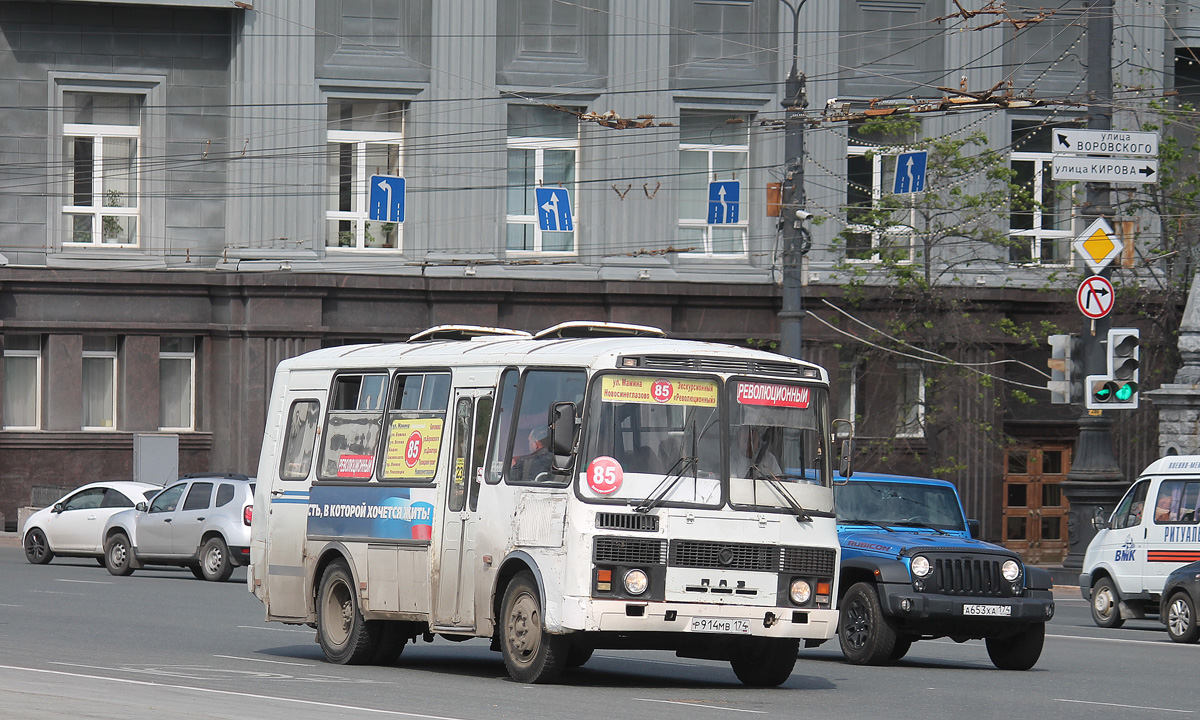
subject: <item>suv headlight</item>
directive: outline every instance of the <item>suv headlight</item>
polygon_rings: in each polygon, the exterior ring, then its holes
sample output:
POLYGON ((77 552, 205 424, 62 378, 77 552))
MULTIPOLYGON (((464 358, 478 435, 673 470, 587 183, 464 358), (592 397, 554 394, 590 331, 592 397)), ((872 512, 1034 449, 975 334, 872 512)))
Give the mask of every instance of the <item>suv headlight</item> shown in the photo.
POLYGON ((1007 581, 1012 582, 1016 580, 1020 575, 1021 569, 1019 564, 1015 560, 1009 559, 1004 562, 1001 567, 1001 571, 1002 575, 1007 581))
POLYGON ((920 578, 927 577, 932 571, 932 567, 929 561, 926 557, 919 555, 913 558, 911 562, 911 568, 914 575, 920 578))

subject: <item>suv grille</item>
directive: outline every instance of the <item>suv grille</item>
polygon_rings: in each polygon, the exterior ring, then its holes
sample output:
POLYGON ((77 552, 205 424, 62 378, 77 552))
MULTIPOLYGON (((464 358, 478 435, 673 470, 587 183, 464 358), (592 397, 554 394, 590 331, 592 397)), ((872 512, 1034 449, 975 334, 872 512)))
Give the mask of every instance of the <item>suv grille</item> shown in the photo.
POLYGON ((594 549, 594 561, 598 563, 630 565, 666 564, 666 544, 663 540, 647 538, 627 538, 607 536, 596 537, 594 549))
POLYGON ((949 557, 930 557, 933 564, 933 572, 925 592, 952 595, 979 596, 998 596, 1011 595, 1011 585, 1002 578, 1000 571, 1001 563, 1010 558, 993 556, 983 557, 959 556, 949 557))
POLYGON ((656 532, 658 528, 659 518, 655 515, 637 513, 633 514, 605 512, 601 512, 596 515, 596 525, 597 529, 656 532))

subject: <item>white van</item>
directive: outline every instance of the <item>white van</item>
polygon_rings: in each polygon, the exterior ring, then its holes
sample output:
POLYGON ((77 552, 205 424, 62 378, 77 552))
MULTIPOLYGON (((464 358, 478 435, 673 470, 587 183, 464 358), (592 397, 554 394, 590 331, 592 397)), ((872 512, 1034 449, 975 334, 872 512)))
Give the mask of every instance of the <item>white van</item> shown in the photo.
POLYGON ((1093 619, 1100 627, 1119 627, 1125 620, 1158 613, 1161 593, 1167 576, 1178 567, 1200 559, 1200 456, 1170 456, 1151 463, 1133 484, 1088 546, 1079 580, 1082 597, 1090 601, 1093 619))

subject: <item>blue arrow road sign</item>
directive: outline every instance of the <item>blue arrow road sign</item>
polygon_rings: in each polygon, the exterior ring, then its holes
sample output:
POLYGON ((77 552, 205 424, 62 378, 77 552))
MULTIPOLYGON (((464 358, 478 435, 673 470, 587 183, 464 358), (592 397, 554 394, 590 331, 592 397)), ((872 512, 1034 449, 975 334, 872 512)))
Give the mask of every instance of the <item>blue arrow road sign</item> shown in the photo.
POLYGON ((566 190, 562 188, 535 188, 535 200, 538 210, 539 226, 542 231, 573 231, 573 224, 569 196, 566 190))
POLYGON ((370 179, 369 206, 368 215, 370 220, 385 222, 403 222, 405 217, 405 179, 397 176, 381 175, 373 175, 370 179))
POLYGON ((898 156, 895 177, 893 193, 899 194, 923 192, 925 188, 925 179, 927 163, 927 150, 903 153, 898 156))
POLYGON ((709 182, 708 209, 708 224, 733 224, 738 222, 740 198, 740 181, 735 181, 709 182))

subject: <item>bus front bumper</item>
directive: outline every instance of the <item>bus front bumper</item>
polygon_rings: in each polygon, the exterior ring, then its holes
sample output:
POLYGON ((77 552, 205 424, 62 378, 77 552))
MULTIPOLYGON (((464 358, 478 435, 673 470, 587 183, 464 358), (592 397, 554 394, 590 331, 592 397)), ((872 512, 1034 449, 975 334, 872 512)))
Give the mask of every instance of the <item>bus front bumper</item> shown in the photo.
POLYGON ((835 609, 742 606, 668 602, 641 602, 629 600, 598 600, 590 598, 567 598, 564 604, 561 629, 567 631, 610 632, 622 633, 657 632, 698 633, 826 640, 836 633, 838 613, 835 609))

